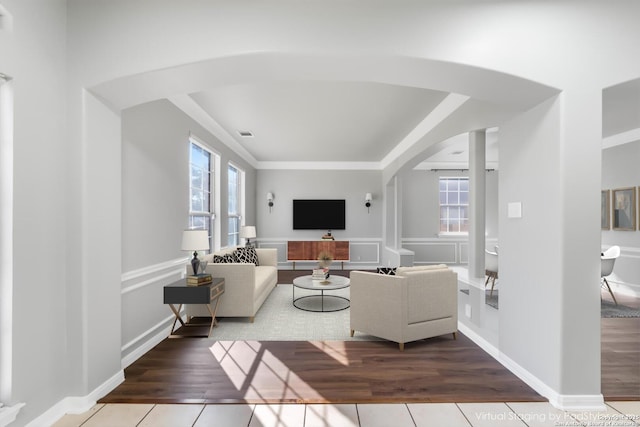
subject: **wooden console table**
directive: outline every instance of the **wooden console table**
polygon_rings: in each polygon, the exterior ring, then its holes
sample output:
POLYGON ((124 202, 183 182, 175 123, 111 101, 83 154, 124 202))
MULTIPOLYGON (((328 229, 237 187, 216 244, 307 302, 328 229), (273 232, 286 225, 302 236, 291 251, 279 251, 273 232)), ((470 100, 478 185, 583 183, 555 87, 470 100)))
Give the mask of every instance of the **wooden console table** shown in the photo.
POLYGON ((287 241, 287 260, 293 263, 293 267, 294 271, 296 261, 317 261, 320 252, 325 251, 331 254, 334 261, 340 261, 344 270, 344 262, 350 260, 349 241, 319 240, 315 241, 287 241))
POLYGON ((224 292, 225 283, 223 278, 213 278, 212 283, 196 286, 188 286, 185 279, 179 280, 164 287, 164 304, 168 304, 175 317, 169 337, 181 337, 173 334, 176 324, 178 320, 183 327, 190 326, 192 324, 185 323, 180 316, 180 312, 183 304, 202 304, 206 305, 212 317, 211 323, 207 337, 210 337, 214 326, 217 322, 215 318, 220 297, 224 292), (215 304, 213 309, 210 307, 214 300, 215 304), (180 304, 176 310, 174 304, 180 304))

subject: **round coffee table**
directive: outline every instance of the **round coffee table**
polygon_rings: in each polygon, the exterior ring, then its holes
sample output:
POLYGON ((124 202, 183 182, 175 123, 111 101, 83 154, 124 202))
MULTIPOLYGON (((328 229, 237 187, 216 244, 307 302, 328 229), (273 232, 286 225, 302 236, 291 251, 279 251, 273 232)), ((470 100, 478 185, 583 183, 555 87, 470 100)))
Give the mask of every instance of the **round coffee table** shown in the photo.
POLYGON ((342 296, 329 294, 325 295, 325 291, 329 291, 347 288, 350 286, 350 279, 343 276, 330 276, 328 280, 313 280, 311 275, 296 277, 293 281, 293 304, 296 308, 307 311, 318 312, 332 312, 344 310, 350 307, 350 300, 342 296), (298 301, 320 298, 320 310, 302 306, 298 301), (299 288, 319 292, 319 294, 311 295, 307 295, 295 298, 295 288, 299 288), (325 299, 339 302, 338 308, 325 309, 325 299))

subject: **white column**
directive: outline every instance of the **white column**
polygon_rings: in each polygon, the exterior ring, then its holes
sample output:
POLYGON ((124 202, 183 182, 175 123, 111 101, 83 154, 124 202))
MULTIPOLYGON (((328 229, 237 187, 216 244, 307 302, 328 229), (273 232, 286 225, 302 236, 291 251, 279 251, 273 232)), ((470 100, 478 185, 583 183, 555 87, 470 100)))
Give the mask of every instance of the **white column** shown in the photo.
POLYGON ((485 221, 486 187, 485 169, 486 159, 486 130, 469 132, 469 244, 469 277, 484 278, 485 221))
POLYGON ((499 346, 504 360, 515 365, 530 378, 529 385, 549 399, 553 405, 565 409, 602 408, 604 403, 600 388, 601 363, 600 356, 600 206, 602 139, 602 89, 571 88, 500 126, 499 218, 500 222, 500 305, 499 346))

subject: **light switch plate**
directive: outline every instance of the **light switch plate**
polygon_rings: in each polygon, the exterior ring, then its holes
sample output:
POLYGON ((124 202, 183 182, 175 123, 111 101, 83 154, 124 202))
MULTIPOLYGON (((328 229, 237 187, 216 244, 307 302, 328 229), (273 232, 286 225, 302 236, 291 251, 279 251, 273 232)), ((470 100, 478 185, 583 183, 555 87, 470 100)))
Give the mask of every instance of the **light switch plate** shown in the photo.
POLYGON ((507 217, 510 218, 522 218, 522 203, 520 202, 512 202, 508 203, 508 208, 507 217))

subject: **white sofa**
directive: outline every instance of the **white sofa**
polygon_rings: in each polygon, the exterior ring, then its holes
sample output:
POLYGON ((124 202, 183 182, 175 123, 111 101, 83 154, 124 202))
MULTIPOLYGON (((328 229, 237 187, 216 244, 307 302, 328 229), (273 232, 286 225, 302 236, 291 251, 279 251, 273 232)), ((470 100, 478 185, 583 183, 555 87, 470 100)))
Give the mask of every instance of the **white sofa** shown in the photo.
MULTIPOLYGON (((277 284, 277 249, 271 248, 256 248, 259 261, 259 267, 252 263, 213 263, 213 255, 223 255, 232 252, 236 248, 231 248, 203 256, 202 260, 207 261, 206 272, 215 277, 225 278, 225 290, 220 299, 216 316, 223 317, 248 317, 252 323, 255 316, 261 306, 277 284)), ((188 316, 193 317, 199 316, 210 317, 206 307, 199 305, 187 305, 186 312, 188 316)), ((191 275, 191 266, 187 265, 187 270, 191 275)))
POLYGON ((351 285, 350 291, 351 305, 350 311, 351 337, 357 331, 365 333, 392 341, 397 342, 402 352, 405 343, 450 333, 456 338, 457 326, 457 274, 444 265, 419 267, 399 267, 394 275, 355 271, 350 273, 351 285))

